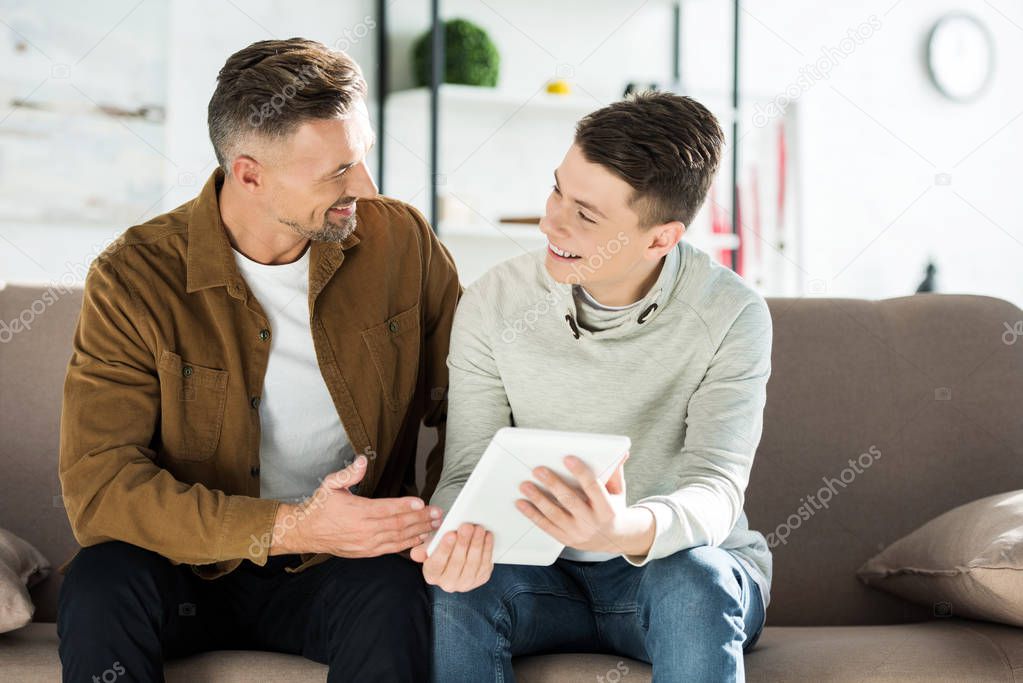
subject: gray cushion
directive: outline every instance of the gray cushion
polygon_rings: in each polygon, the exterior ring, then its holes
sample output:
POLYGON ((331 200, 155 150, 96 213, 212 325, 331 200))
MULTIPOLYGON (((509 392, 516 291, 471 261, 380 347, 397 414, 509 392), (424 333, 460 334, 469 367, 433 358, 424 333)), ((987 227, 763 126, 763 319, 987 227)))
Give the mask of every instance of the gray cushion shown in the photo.
MULTIPOLYGON (((746 659, 747 681, 828 681, 856 683, 866 680, 937 683, 1023 680, 1023 629, 957 619, 947 619, 924 624, 853 627, 768 627, 746 659)), ((227 651, 202 654, 166 663, 167 682, 209 681, 247 683, 258 681, 326 681, 327 667, 296 656, 263 652, 227 651)), ((650 666, 617 656, 565 654, 528 657, 515 661, 517 680, 521 683, 591 683, 595 681, 646 683, 652 679, 650 666)), ((6 679, 27 683, 60 680, 60 669, 54 625, 38 623, 0 637, 0 668, 6 679)))
POLYGON ((901 539, 867 562, 857 573, 864 583, 928 606, 944 603, 952 614, 1023 627, 1023 489, 984 498, 946 512, 901 539))
POLYGON ((33 620, 34 607, 28 588, 44 579, 51 571, 50 563, 31 544, 12 533, 0 527, 0 632, 6 632, 22 627, 33 620))

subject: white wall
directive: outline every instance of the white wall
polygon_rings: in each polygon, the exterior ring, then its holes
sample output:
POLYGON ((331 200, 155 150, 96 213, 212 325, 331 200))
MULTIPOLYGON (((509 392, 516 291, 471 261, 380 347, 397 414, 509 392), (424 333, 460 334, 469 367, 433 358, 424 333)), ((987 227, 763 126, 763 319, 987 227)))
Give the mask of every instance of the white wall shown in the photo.
MULTIPOLYGON (((163 154, 163 184, 147 190, 144 214, 112 218, 107 225, 101 222, 0 222, 0 281, 27 282, 82 280, 92 257, 134 220, 141 221, 174 207, 194 196, 215 166, 214 155, 207 136, 206 107, 215 86, 216 73, 230 54, 256 40, 302 36, 347 49, 362 65, 372 85, 375 63, 372 33, 360 40, 356 36, 365 35, 359 27, 374 7, 372 0, 351 3, 314 1, 248 0, 244 2, 167 0, 158 7, 168 32, 166 62, 166 116, 163 139, 147 140, 163 154)), ((133 8, 134 2, 110 3, 102 9, 106 25, 99 20, 77 26, 86 47, 100 41, 88 60, 71 72, 71 81, 86 74, 86 67, 100 55, 115 48, 118 31, 139 31, 138 21, 151 22, 153 17, 133 8), (103 33, 113 29, 104 40, 103 33)), ((109 179, 100 173, 67 174, 61 160, 80 151, 53 144, 41 153, 51 164, 32 169, 38 176, 36 183, 48 185, 52 193, 91 184, 99 196, 109 189, 109 179)), ((66 23, 55 6, 49 9, 34 8, 33 20, 19 23, 25 37, 58 62, 72 62, 85 48, 64 57, 65 45, 56 29, 66 23)), ((118 79, 116 62, 104 65, 106 71, 91 78, 118 79)), ((30 50, 38 69, 50 70, 49 61, 30 50)), ((25 93, 0 88, 0 94, 12 96, 25 93)), ((139 148, 147 155, 154 152, 138 141, 139 148)), ((9 38, 14 43, 22 37, 10 30, 9 38)), ((118 127, 130 144, 132 134, 118 127)), ((0 145, 5 130, 0 122, 0 145)), ((134 73, 128 64, 123 73, 134 73)), ((0 8, 10 0, 0 0, 0 8)), ((2 110, 0 120, 9 112, 2 110)))
MULTIPOLYGON (((1017 0, 900 0, 819 3, 811 0, 744 0, 742 70, 744 84, 781 94, 798 78, 801 68, 816 61, 824 48, 837 47, 848 32, 875 17, 880 27, 800 98, 804 257, 800 265, 808 294, 880 298, 911 293, 921 278, 928 255, 936 259, 940 291, 990 294, 1023 305, 1023 230, 1020 219, 1020 154, 1023 144, 1023 88, 1019 87, 1023 48, 1023 4, 1017 0), (996 72, 987 92, 974 104, 959 104, 943 98, 929 81, 924 60, 926 35, 937 18, 949 11, 970 11, 988 25, 995 42, 996 72), (937 174, 951 174, 951 185, 936 185, 937 174)), ((720 47, 727 43, 729 11, 715 0, 688 0, 684 75, 695 85, 717 80, 730 63, 720 47)))
POLYGON ((171 0, 170 32, 174 39, 170 41, 168 85, 167 154, 178 166, 167 165, 167 187, 170 193, 161 201, 164 209, 172 208, 193 197, 215 167, 216 162, 207 132, 206 109, 215 87, 217 72, 232 53, 255 41, 299 36, 317 40, 329 46, 343 48, 361 65, 372 89, 374 85, 376 62, 372 31, 362 40, 353 37, 364 33, 356 28, 369 17, 372 22, 373 1, 346 2, 253 0, 240 3, 193 0, 171 0))
MULTIPOLYGON (((1018 88, 1018 65, 1023 64, 1023 5, 1020 1, 868 0, 825 4, 808 0, 744 0, 742 65, 745 88, 762 92, 783 92, 826 47, 837 46, 848 30, 877 17, 881 27, 798 99, 801 124, 798 160, 802 183, 803 258, 791 256, 800 270, 806 294, 881 298, 913 292, 929 255, 938 262, 940 290, 991 294, 1023 304, 1023 230, 1020 226, 1017 160, 1023 141, 1023 88, 1018 88), (997 71, 988 92, 975 104, 956 104, 941 97, 928 81, 923 55, 925 35, 939 15, 954 9, 971 11, 988 24, 996 43, 997 71), (936 185, 936 175, 951 174, 951 185, 936 185)), ((162 196, 154 196, 152 214, 192 197, 212 167, 212 153, 205 132, 205 110, 217 70, 229 53, 258 38, 304 35, 335 45, 373 14, 373 0, 339 3, 260 0, 242 3, 170 0, 166 156, 171 159, 162 196)), ((503 57, 502 86, 519 90, 535 88, 562 63, 577 65, 576 78, 611 93, 630 77, 666 78, 669 29, 664 4, 599 0, 590 3, 490 2, 447 0, 447 16, 467 16, 485 25, 498 43, 503 57)), ((11 280, 60 279, 71 257, 88 254, 95 243, 127 227, 91 228, 0 225, 0 277, 11 280), (34 256, 34 265, 13 246, 34 256)), ((683 76, 695 88, 723 89, 729 82, 730 4, 714 0, 687 0, 684 15, 683 76)), ((406 54, 413 37, 426 27, 425 2, 394 0, 391 5, 395 43, 395 87, 408 86, 406 54)), ((474 163, 498 164, 501 151, 530 140, 511 124, 474 155, 474 163)), ((373 84, 375 36, 372 31, 348 46, 373 84)), ((548 180, 527 175, 523 205, 537 204, 548 180)), ((426 180, 421 161, 407 170, 426 180)), ((479 177, 486 169, 471 164, 466 168, 479 177)))
POLYGON ((0 0, 0 259, 0 279, 65 282, 82 278, 92 257, 120 231, 146 213, 158 208, 163 182, 163 113, 166 102, 165 64, 167 7, 165 3, 106 3, 87 6, 73 0, 50 0, 46 4, 0 0))

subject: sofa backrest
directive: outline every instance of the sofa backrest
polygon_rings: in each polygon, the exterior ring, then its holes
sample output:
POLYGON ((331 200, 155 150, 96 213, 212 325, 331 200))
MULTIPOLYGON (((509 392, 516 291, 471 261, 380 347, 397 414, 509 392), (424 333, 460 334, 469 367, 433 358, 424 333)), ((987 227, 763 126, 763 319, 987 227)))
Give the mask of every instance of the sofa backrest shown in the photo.
POLYGON ((1007 332, 1023 322, 1023 311, 1006 301, 982 296, 924 294, 879 301, 840 299, 776 299, 769 301, 774 325, 774 344, 764 429, 747 492, 746 508, 751 527, 762 531, 774 545, 774 584, 768 622, 775 625, 894 623, 934 618, 935 606, 915 606, 863 585, 854 577, 857 569, 878 551, 945 511, 981 497, 1023 488, 1023 340, 1007 332))
POLYGON ((71 343, 81 304, 81 288, 7 285, 0 290, 0 527, 6 528, 35 545, 55 568, 52 576, 33 589, 36 621, 54 621, 56 612, 56 599, 60 581, 55 569, 78 549, 62 501, 57 470, 60 410, 63 382, 71 350, 71 343))
MULTIPOLYGON (((768 390, 764 432, 747 492, 746 507, 751 527, 764 532, 774 549, 774 578, 768 620, 771 625, 896 623, 930 618, 932 609, 912 605, 859 584, 854 571, 877 551, 941 512, 983 496, 1023 487, 1023 337, 1014 343, 1005 331, 1023 318, 1023 311, 1007 302, 987 297, 928 294, 874 302, 848 299, 770 299, 774 323, 773 368, 768 390)), ((35 544, 57 566, 77 549, 61 502, 57 472, 58 434, 62 384, 81 301, 80 289, 65 293, 40 287, 9 286, 0 291, 0 519, 0 524, 35 544), (8 333, 15 318, 26 320, 23 330, 8 333)), ((59 574, 34 589, 38 621, 54 620, 59 574)))

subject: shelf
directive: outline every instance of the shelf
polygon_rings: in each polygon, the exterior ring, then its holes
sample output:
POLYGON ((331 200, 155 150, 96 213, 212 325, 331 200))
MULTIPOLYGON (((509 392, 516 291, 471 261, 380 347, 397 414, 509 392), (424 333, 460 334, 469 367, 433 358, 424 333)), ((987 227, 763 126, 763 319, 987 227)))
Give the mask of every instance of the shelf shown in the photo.
MULTIPOLYGON (((443 84, 438 92, 444 103, 471 106, 493 107, 505 109, 516 109, 523 108, 561 111, 582 115, 599 108, 612 100, 610 98, 605 101, 580 92, 568 94, 552 94, 542 90, 538 92, 513 91, 504 89, 451 84, 443 84)), ((392 92, 388 96, 388 105, 427 106, 430 95, 430 88, 423 87, 392 92)))
MULTIPOLYGON (((623 97, 620 92, 595 92, 588 88, 585 92, 580 88, 569 94, 551 94, 543 90, 530 92, 525 91, 451 84, 443 84, 439 91, 442 106, 479 107, 516 111, 520 109, 535 111, 561 112, 579 118, 623 97)), ((733 120, 729 94, 722 91, 692 90, 681 93, 696 99, 713 111, 723 125, 733 120)), ((416 111, 424 110, 429 107, 430 88, 423 87, 392 92, 387 95, 387 106, 408 107, 416 111)), ((755 101, 768 95, 745 92, 742 99, 746 102, 755 101)), ((671 89, 665 86, 666 91, 671 89)))

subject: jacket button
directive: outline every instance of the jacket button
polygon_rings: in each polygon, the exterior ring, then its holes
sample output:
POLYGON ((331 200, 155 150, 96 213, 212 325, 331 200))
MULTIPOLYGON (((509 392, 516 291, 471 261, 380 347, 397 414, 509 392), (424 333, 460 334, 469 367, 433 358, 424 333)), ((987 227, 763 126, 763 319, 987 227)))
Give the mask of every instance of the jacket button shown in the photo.
POLYGON ((254 477, 255 477, 259 476, 260 472, 260 467, 258 466, 252 466, 250 469, 250 475, 254 477))
POLYGON ((256 396, 253 396, 250 401, 250 404, 252 408, 257 409, 259 409, 258 408, 260 404, 260 397, 256 396))
POLYGON ((391 321, 388 326, 389 331, 393 333, 394 333, 398 331, 399 327, 398 323, 395 321, 391 321))
POLYGON ((263 341, 267 341, 270 337, 270 331, 264 328, 259 331, 259 338, 263 341))
POLYGON ((182 368, 182 374, 184 377, 188 377, 192 375, 194 371, 192 367, 187 365, 182 368))

